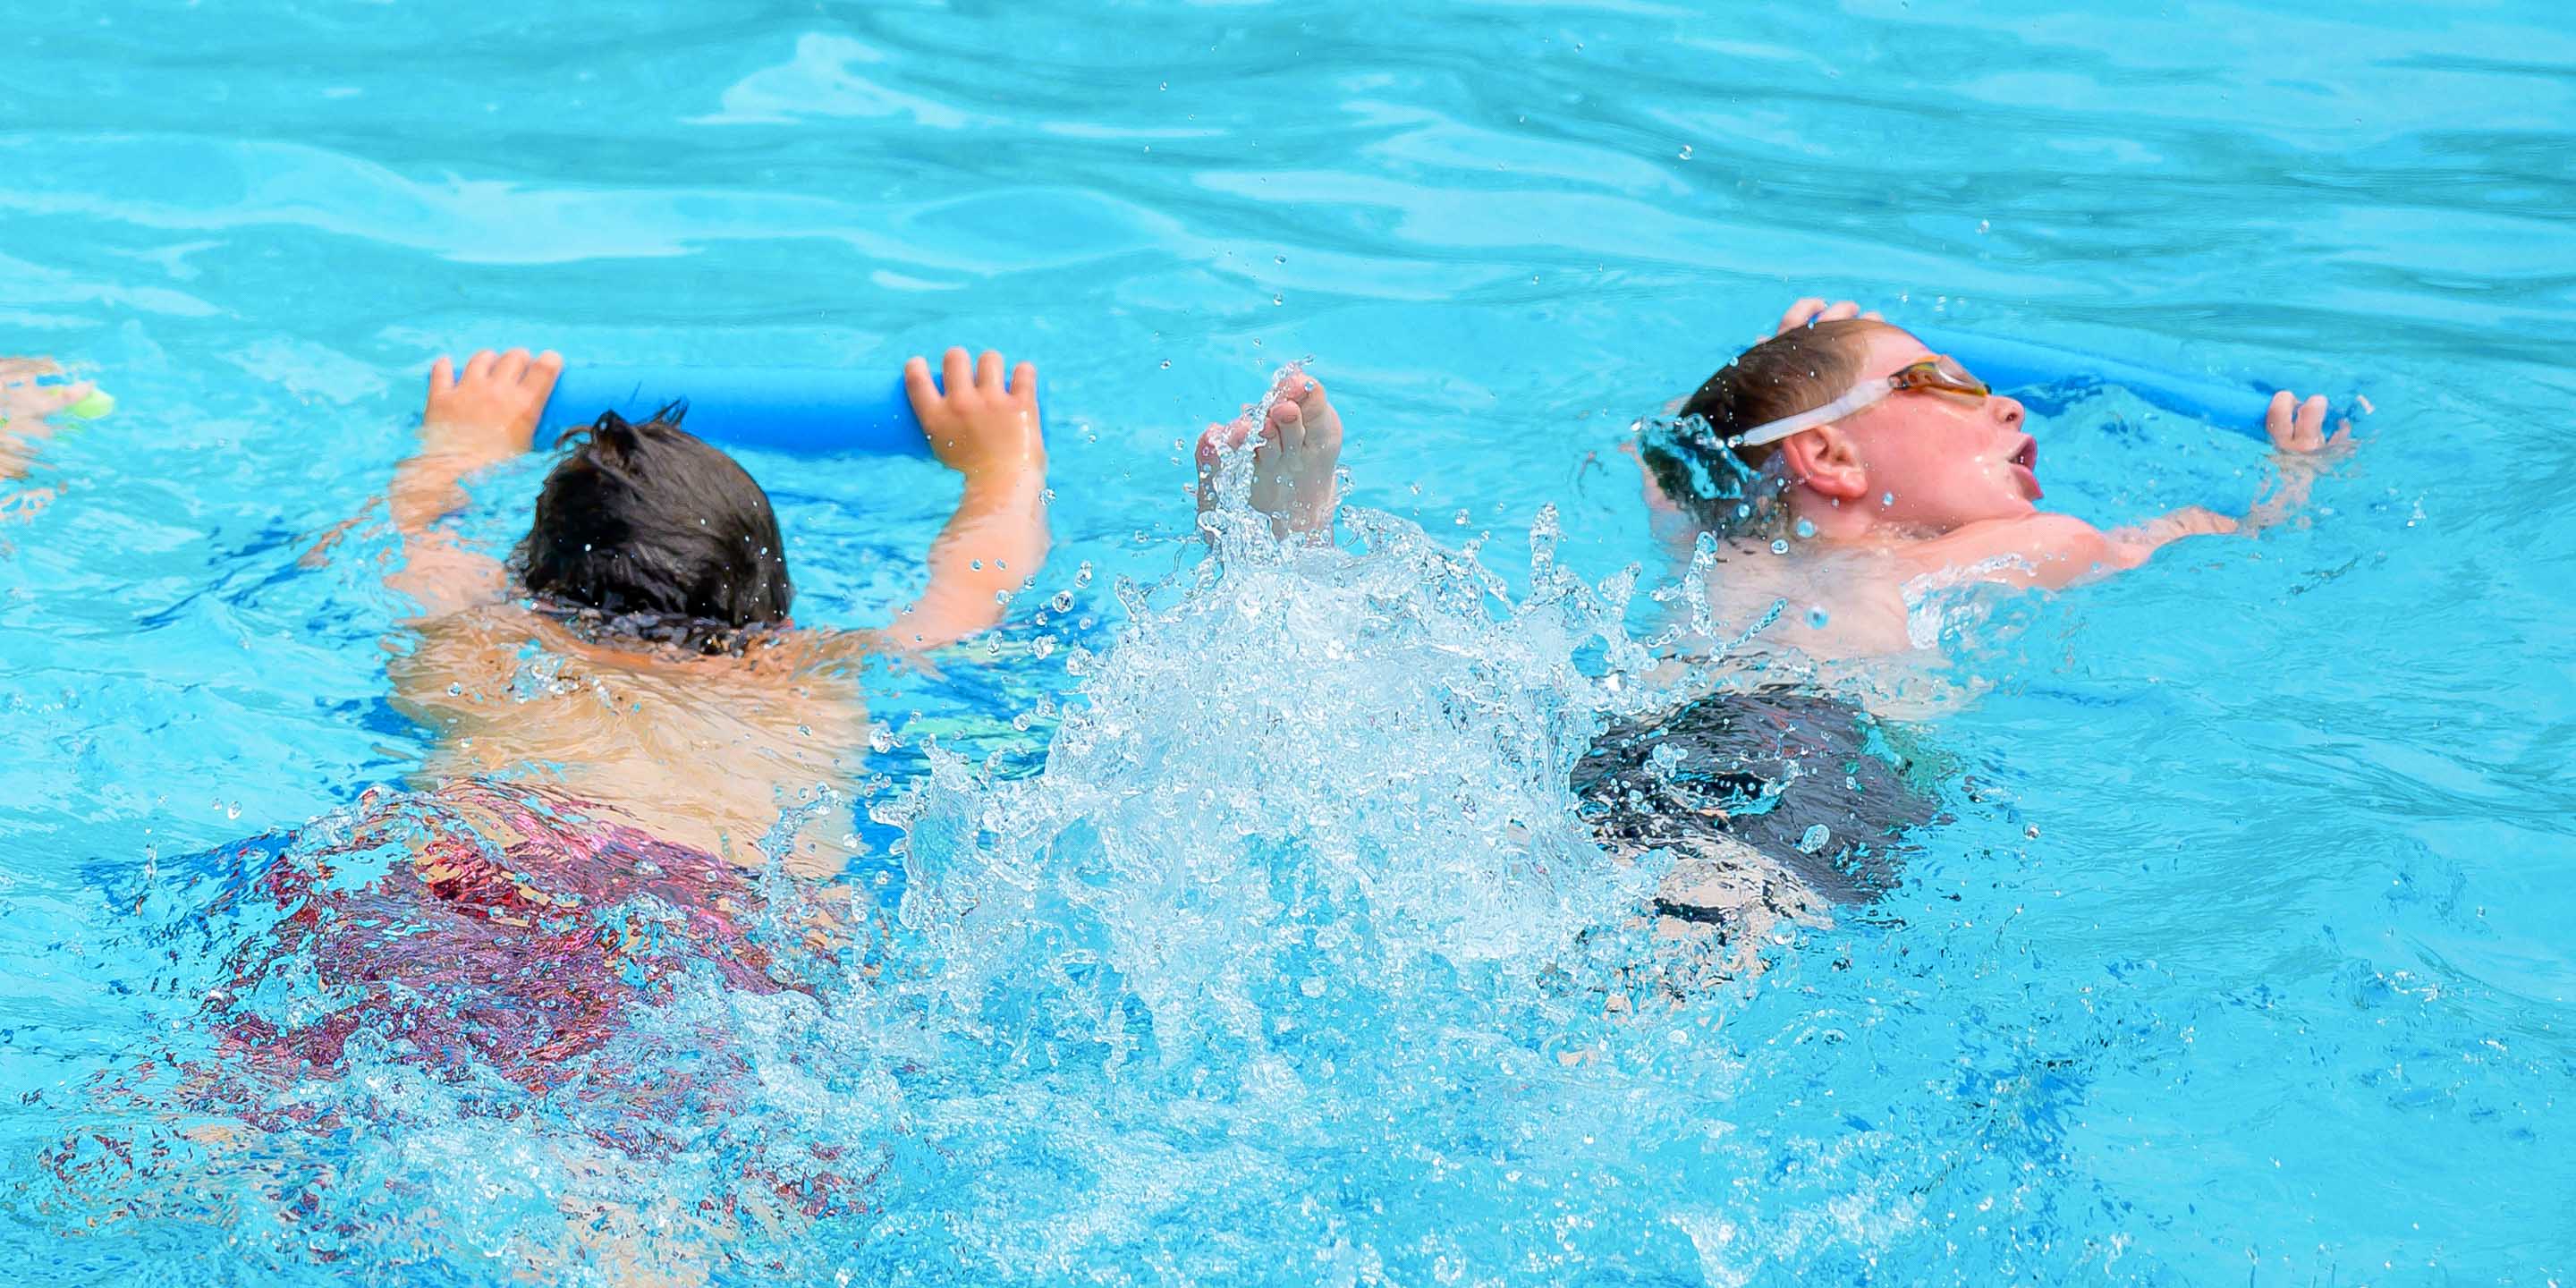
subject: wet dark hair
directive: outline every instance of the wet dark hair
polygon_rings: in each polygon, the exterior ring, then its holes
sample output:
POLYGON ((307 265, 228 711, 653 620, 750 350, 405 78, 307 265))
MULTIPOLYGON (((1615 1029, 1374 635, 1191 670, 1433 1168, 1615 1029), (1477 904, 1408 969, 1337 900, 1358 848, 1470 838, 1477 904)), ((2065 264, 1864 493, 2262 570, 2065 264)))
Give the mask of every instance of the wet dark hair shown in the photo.
POLYGON ((1778 442, 1747 448, 1729 447, 1726 440, 1765 424, 1819 407, 1849 389, 1860 377, 1862 337, 1887 323, 1854 317, 1796 328, 1755 344, 1710 376, 1680 407, 1674 427, 1649 436, 1640 452, 1662 490, 1701 522, 1722 530, 1735 526, 1740 505, 1758 509, 1771 497, 1762 491, 1765 470, 1779 450, 1778 442))
POLYGON ((739 652, 755 635, 786 620, 793 594, 775 514, 766 493, 733 459, 680 428, 687 404, 675 401, 643 423, 630 423, 613 411, 566 438, 579 441, 552 469, 535 504, 532 527, 513 555, 511 568, 541 610, 564 620, 582 634, 622 636, 702 652, 739 652))

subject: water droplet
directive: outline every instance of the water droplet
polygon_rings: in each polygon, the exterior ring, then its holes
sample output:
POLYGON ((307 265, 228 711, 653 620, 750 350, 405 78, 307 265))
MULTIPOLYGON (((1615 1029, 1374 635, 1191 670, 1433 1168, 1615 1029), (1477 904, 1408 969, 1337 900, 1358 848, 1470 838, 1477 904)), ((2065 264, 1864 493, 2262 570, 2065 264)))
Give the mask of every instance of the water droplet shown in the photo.
POLYGON ((970 561, 970 568, 974 570, 981 570, 983 567, 983 561, 979 559, 974 559, 970 561))
POLYGON ((1469 510, 1461 509, 1454 516, 1454 525, 1462 527, 1467 526, 1471 521, 1471 516, 1469 510))
POLYGON ((1882 493, 1881 502, 1882 507, 1889 507, 1893 505, 1894 499, 1892 491, 1882 493))
POLYGON ((1820 823, 1809 827, 1800 838, 1797 847, 1802 853, 1813 855, 1821 852, 1829 842, 1831 834, 1828 826, 1820 823))
POLYGON ((1981 234, 1986 233, 1990 230, 1990 221, 1981 219, 1978 225, 1977 231, 1981 234))
POLYGON ((1275 262, 1281 264, 1285 264, 1288 258, 1283 254, 1274 255, 1275 262))
POLYGON ((891 731, 881 724, 871 729, 868 736, 868 742, 871 749, 880 754, 891 752, 898 744, 891 731))
POLYGON ((1783 538, 1775 538, 1770 545, 1771 552, 1777 555, 1786 555, 1789 551, 1789 542, 1783 538))
POLYGON ((2023 833, 2026 839, 2036 839, 2041 835, 2041 830, 2036 824, 2026 826, 2023 833))
POLYGON ((1747 519, 1751 516, 1752 510, 1749 504, 1739 503, 1735 508, 1735 517, 1739 520, 1747 519))
POLYGON ((1802 540, 1813 538, 1816 534, 1817 530, 1810 520, 1801 517, 1795 524, 1793 529, 1795 536, 1802 540))
POLYGON ((1825 610, 1820 606, 1811 606, 1807 614, 1807 622, 1812 629, 1821 629, 1825 627, 1829 619, 1825 610))
POLYGON ((1161 369, 1169 369, 1173 363, 1168 359, 1164 359, 1159 364, 1161 369))
POLYGON ((1275 307, 1284 303, 1284 294, 1280 293, 1275 293, 1272 302, 1275 307))
POLYGON ((1692 160, 1693 150, 1692 146, 1686 144, 1679 150, 1678 159, 1685 161, 1692 160))

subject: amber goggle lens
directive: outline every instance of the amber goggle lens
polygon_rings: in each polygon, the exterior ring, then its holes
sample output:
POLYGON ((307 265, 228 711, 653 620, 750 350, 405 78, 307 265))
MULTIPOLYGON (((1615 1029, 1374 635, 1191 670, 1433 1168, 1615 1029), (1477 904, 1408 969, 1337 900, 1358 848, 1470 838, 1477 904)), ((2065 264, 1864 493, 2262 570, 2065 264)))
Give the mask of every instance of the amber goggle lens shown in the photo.
POLYGON ((1936 356, 1904 367, 1891 377, 1891 383, 1898 391, 1924 391, 1948 393, 1974 398, 1983 398, 1991 393, 1990 388, 1954 360, 1946 356, 1936 356))

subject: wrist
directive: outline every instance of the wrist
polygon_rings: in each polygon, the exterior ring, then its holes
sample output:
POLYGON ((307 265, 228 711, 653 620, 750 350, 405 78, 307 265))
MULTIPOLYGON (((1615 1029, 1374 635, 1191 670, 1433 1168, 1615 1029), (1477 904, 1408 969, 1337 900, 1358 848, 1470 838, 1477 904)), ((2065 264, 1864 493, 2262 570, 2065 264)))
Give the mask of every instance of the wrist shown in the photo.
POLYGON ((1041 453, 1030 457, 1006 461, 980 462, 959 468, 969 496, 1002 496, 1035 490, 1043 485, 1046 461, 1041 453))

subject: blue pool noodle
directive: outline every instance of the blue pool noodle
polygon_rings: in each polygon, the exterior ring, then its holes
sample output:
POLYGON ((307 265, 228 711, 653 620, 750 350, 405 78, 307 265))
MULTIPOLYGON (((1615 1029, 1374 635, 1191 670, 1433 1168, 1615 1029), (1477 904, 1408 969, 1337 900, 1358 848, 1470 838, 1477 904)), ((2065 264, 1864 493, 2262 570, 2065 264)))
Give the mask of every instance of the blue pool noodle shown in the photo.
POLYGON ((820 456, 850 454, 929 455, 929 445, 899 374, 889 379, 878 369, 864 372, 845 369, 725 367, 567 367, 541 415, 541 427, 550 430, 588 424, 610 409, 631 421, 641 421, 675 400, 688 401, 684 427, 701 438, 724 446, 820 456))
MULTIPOLYGON (((2159 409, 2200 420, 2268 442, 2265 419, 2274 390, 2247 383, 2192 376, 2089 353, 2027 342, 1939 329, 1908 326, 1903 328, 1932 350, 1949 355, 2000 392, 2039 389, 2062 393, 2103 385, 2122 386, 2159 409)), ((2348 414, 2341 406, 2333 411, 2348 414)))
MULTIPOLYGON (((549 430, 588 423, 609 409, 630 420, 642 420, 674 400, 687 399, 686 428, 703 438, 730 447, 819 456, 851 454, 929 455, 929 446, 899 375, 892 377, 836 368, 650 367, 571 367, 562 374, 541 418, 549 430)), ((2053 395, 2107 384, 2125 387, 2155 407, 2261 439, 2272 391, 2252 384, 2198 377, 2071 349, 1936 328, 1907 327, 1926 346, 1955 358, 2000 391, 2047 390, 2053 395)))

